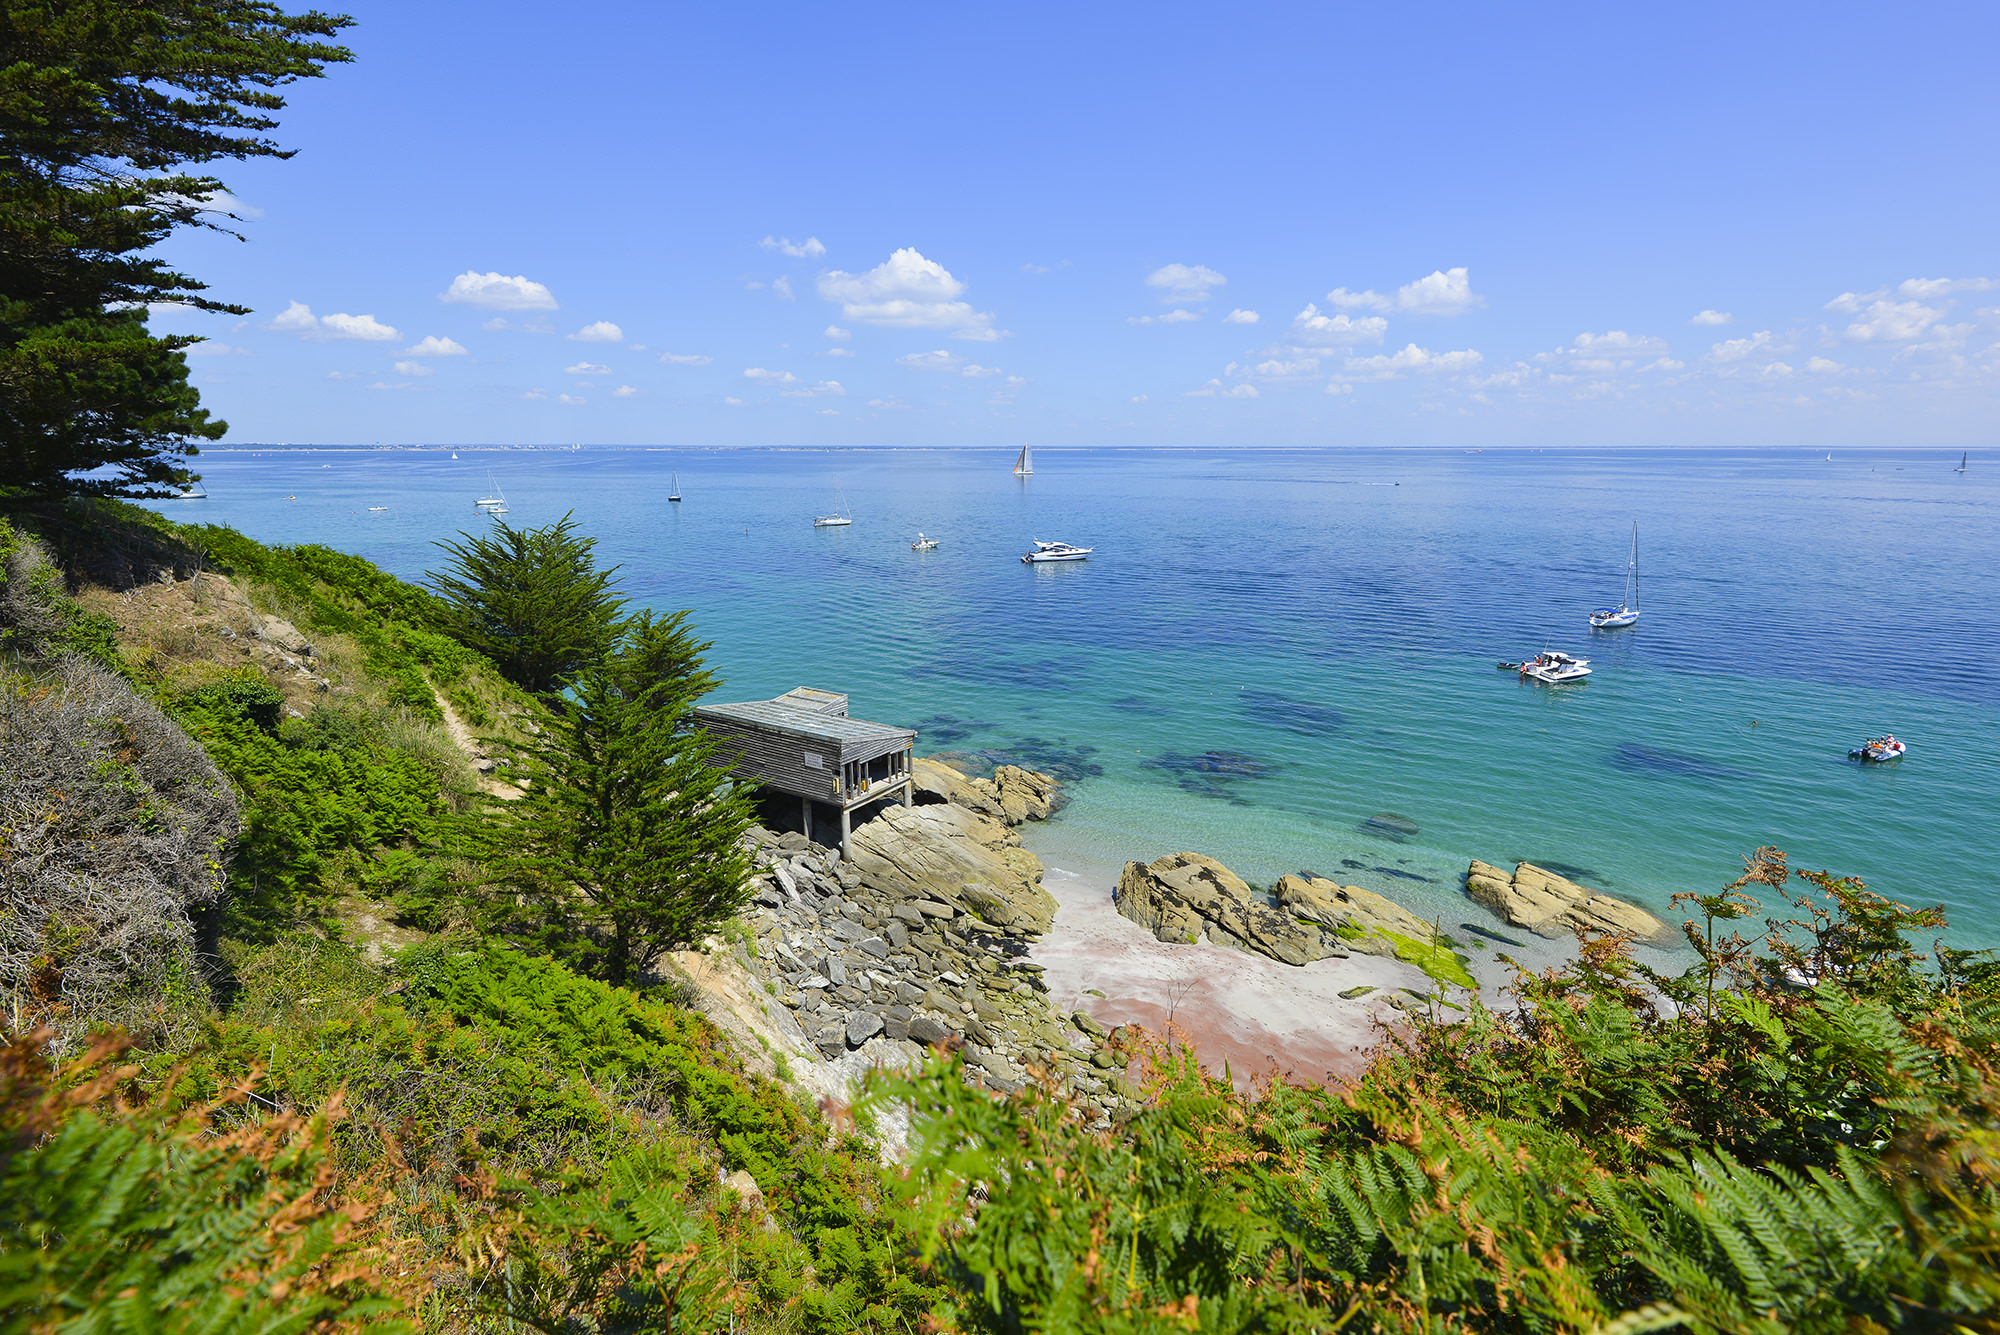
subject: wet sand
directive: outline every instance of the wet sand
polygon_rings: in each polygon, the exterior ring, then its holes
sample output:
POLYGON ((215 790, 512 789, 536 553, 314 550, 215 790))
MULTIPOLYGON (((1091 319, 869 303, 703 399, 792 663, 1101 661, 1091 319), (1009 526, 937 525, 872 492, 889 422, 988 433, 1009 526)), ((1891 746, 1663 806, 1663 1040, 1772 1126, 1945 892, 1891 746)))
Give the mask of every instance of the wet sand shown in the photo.
POLYGON ((1210 943, 1167 944, 1116 912, 1110 880, 1102 872, 1046 867, 1044 885, 1060 905, 1052 929, 1034 948, 1030 958, 1044 966, 1050 1001, 1063 1010, 1082 1010, 1107 1026, 1135 1023, 1162 1035, 1172 1026, 1196 1051, 1205 1069, 1218 1074, 1226 1068, 1240 1086, 1252 1075, 1281 1071, 1310 1080, 1356 1075, 1365 1063, 1365 1052, 1382 1041, 1376 1015, 1394 1015, 1383 999, 1400 987, 1427 993, 1434 985, 1421 971, 1400 962, 1369 956, 1322 960, 1300 967, 1210 943), (1379 990, 1360 999, 1342 999, 1339 991, 1370 984, 1379 990))

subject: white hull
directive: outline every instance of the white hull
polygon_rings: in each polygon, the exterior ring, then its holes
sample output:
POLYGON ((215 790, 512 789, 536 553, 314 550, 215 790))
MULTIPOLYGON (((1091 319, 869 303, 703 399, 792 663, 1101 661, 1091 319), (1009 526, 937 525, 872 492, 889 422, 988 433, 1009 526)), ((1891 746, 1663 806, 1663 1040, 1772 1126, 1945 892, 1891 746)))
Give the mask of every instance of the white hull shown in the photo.
POLYGON ((814 519, 814 527, 833 527, 850 526, 852 522, 851 518, 840 516, 823 516, 814 519))
POLYGON ((1560 668, 1524 667, 1521 671, 1522 676, 1543 684, 1556 685, 1580 682, 1591 674, 1591 668, 1572 666, 1560 668))
POLYGON ((1021 559, 1027 563, 1042 563, 1085 560, 1090 555, 1090 549, 1080 551, 1059 553, 1036 553, 1024 554, 1021 559))
POLYGON ((1635 624, 1641 614, 1637 611, 1622 609, 1609 613, 1592 613, 1588 623, 1594 628, 1601 629, 1620 628, 1635 624))

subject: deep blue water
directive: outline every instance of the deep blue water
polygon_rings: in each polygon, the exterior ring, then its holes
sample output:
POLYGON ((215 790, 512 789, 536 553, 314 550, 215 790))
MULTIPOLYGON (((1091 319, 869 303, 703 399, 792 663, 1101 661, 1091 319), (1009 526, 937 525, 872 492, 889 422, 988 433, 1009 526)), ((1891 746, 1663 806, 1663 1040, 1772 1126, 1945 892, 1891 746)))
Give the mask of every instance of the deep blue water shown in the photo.
POLYGON ((1992 596, 2000 544, 2000 459, 1955 475, 1956 458, 1910 452, 1500 451, 1037 451, 1037 476, 1014 479, 1010 456, 984 451, 460 451, 207 451, 201 460, 212 500, 161 505, 175 516, 231 523, 261 540, 327 542, 415 579, 440 562, 432 542, 483 522, 470 508, 492 470, 521 525, 574 513, 642 605, 693 609, 732 698, 763 698, 804 683, 849 692, 855 714, 920 727, 920 749, 992 749, 1073 774, 1074 804, 1035 841, 1044 856, 1103 867, 1184 848, 1209 852, 1256 881, 1304 866, 1377 889, 1453 923, 1468 913, 1456 885, 1467 859, 1544 861, 1663 911, 1672 892, 1716 888, 1759 843, 1787 848, 1794 864, 1858 875, 1894 898, 1947 905, 1961 941, 2000 945, 2000 603, 1992 596), (1619 596, 1632 524, 1639 524, 1642 621, 1629 631, 1591 632, 1584 612, 1619 596), (1493 668, 1548 647, 1592 658, 1589 684, 1548 690, 1493 668), (1851 744, 1886 729, 1911 743, 1900 765, 1864 769, 1844 759, 1851 744), (1037 538, 1095 546, 1087 564, 1029 567, 1016 559, 1037 538), (853 527, 815 530, 809 520, 846 497, 853 527), (944 540, 934 553, 909 551, 917 529, 944 540), (665 502, 672 469, 687 499, 665 502))

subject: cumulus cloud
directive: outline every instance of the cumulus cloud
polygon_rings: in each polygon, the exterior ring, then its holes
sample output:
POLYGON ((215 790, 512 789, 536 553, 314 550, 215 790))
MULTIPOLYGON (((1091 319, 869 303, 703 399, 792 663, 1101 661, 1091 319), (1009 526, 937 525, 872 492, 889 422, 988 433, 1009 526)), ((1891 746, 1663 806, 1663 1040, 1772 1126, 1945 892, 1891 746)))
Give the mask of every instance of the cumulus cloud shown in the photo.
POLYGON ((1369 291, 1353 292, 1343 287, 1334 289, 1326 298, 1331 304, 1342 309, 1372 310, 1382 314, 1397 313, 1421 315, 1455 315, 1484 304, 1484 298, 1470 290, 1468 268, 1460 266, 1449 270, 1441 270, 1402 286, 1393 295, 1369 291))
POLYGON ((1226 385, 1219 379, 1212 379, 1199 388, 1186 392, 1185 397, 1206 397, 1252 399, 1260 397, 1259 392, 1254 385, 1247 383, 1239 383, 1233 386, 1226 385))
POLYGON ((317 338, 369 341, 392 341, 402 337, 397 329, 379 321, 372 314, 350 315, 343 313, 332 313, 320 318, 317 338))
POLYGON ((1232 310, 1222 321, 1229 324, 1252 325, 1258 323, 1261 317, 1257 311, 1239 308, 1232 310))
POLYGON ((662 364, 677 365, 702 366, 711 364, 712 358, 706 355, 694 354, 680 354, 669 352, 662 354, 658 359, 662 364))
POLYGON ((896 364, 911 369, 937 371, 956 371, 964 363, 957 354, 941 349, 929 352, 908 354, 896 359, 896 364))
POLYGON ((566 405, 578 406, 588 403, 587 399, 580 397, 574 397, 568 394, 561 394, 557 397, 559 402, 566 405))
POLYGON ((1818 356, 1813 356, 1808 360, 1806 368, 1808 372, 1816 374, 1830 374, 1842 372, 1845 368, 1838 362, 1818 356))
POLYGON ((795 295, 788 277, 782 275, 772 281, 771 287, 774 293, 782 299, 787 300, 795 300, 795 295))
POLYGON ((1207 301, 1213 288, 1225 285, 1227 281, 1223 275, 1204 266, 1170 263, 1156 270, 1145 278, 1146 285, 1162 290, 1161 301, 1168 303, 1207 301))
POLYGON ((1345 364, 1345 373, 1351 377, 1372 380, 1398 379, 1408 374, 1445 374, 1469 371, 1484 362, 1482 354, 1472 349, 1434 353, 1411 342, 1403 349, 1394 353, 1361 358, 1350 357, 1345 364))
POLYGON ((499 331, 514 330, 537 334, 553 333, 553 327, 542 317, 534 317, 520 321, 510 321, 504 317, 497 316, 482 322, 481 328, 490 331, 499 331))
POLYGON ((877 398, 868 401, 867 406, 878 409, 900 411, 913 411, 912 406, 893 397, 877 398))
POLYGON ((422 357, 458 356, 468 355, 467 350, 453 339, 432 335, 403 350, 406 355, 422 357))
POLYGON ((1994 280, 1981 277, 1961 279, 1908 279, 1897 286, 1898 295, 1912 299, 1933 300, 1965 292, 1983 292, 1991 290, 1996 286, 1994 280))
POLYGON ((821 298, 841 304, 843 317, 856 322, 888 327, 951 330, 955 337, 990 342, 1006 335, 994 328, 994 318, 960 299, 966 285, 912 247, 895 251, 882 265, 859 275, 836 270, 821 274, 817 287, 821 298))
POLYGON ((1170 324, 1200 320, 1200 315, 1184 309, 1177 309, 1157 316, 1151 315, 1127 317, 1127 323, 1135 325, 1170 324))
POLYGON ((192 357, 217 357, 233 355, 253 355, 249 349, 213 340, 205 340, 183 349, 185 355, 192 357))
POLYGON ((577 375, 601 376, 612 374, 611 368, 586 361, 581 361, 575 365, 564 368, 564 374, 577 375))
POLYGON ((835 325, 829 325, 824 332, 824 337, 830 340, 839 341, 851 340, 852 332, 835 325))
POLYGON ((782 390, 780 396, 794 398, 812 398, 826 396, 844 396, 847 391, 838 381, 821 381, 809 386, 801 384, 782 390))
POLYGON ((745 400, 731 396, 725 396, 724 403, 729 406, 736 407, 745 406, 745 400))
POLYGON ((821 409, 816 411, 817 415, 828 416, 836 416, 840 414, 837 409, 821 409))
POLYGON ((974 379, 986 378, 1002 374, 999 368, 987 367, 974 363, 962 367, 959 372, 962 377, 974 379))
POLYGON ((857 356, 850 348, 836 346, 824 350, 820 355, 844 358, 852 358, 857 356))
POLYGON ((542 389, 536 388, 523 392, 519 397, 524 400, 537 401, 545 401, 547 397, 546 392, 542 389))
POLYGON ((267 330, 278 332, 305 332, 317 329, 318 321, 306 304, 291 300, 286 310, 262 326, 267 330))
POLYGON ((1321 313, 1315 304, 1310 303, 1293 320, 1293 335, 1298 341, 1309 346, 1340 346, 1382 341, 1388 322, 1380 316, 1352 317, 1344 313, 1330 315, 1321 313))
POLYGON ((803 242, 796 243, 787 238, 775 238, 768 235, 759 243, 762 248, 776 251, 792 258, 818 259, 826 254, 826 247, 815 237, 809 237, 803 242))
POLYGON ((1149 401, 1148 396, 1144 394, 1140 394, 1131 397, 1129 401, 1135 404, 1142 404, 1149 401))
POLYGON ((396 373, 408 376, 427 376, 433 374, 433 368, 416 361, 397 361, 393 368, 396 373))
POLYGON ((636 396, 640 392, 636 387, 629 385, 620 385, 613 392, 614 397, 625 398, 636 396))
MULTIPOLYGON (((1856 308, 1857 317, 1843 333, 1848 340, 1860 342, 1902 342, 1918 338, 1944 317, 1946 309, 1913 300, 1907 301, 1874 300, 1864 308, 1856 308)), ((1845 294, 1835 301, 1852 299, 1854 294, 1845 294)), ((1829 309, 1848 309, 1829 302, 1829 309)))
MULTIPOLYGON (((1317 357, 1303 357, 1294 359, 1270 359, 1256 365, 1254 372, 1258 377, 1270 380, 1295 380, 1313 377, 1318 374, 1320 362, 1317 357)), ((1236 369, 1232 362, 1230 370, 1236 369)))
POLYGON ((1725 364, 1744 361, 1759 352, 1772 347, 1775 342, 1773 333, 1767 330, 1758 332, 1744 338, 1728 340, 1713 345, 1707 359, 1713 362, 1725 364))
POLYGON ((1719 311, 1711 309, 1704 309, 1691 318, 1689 324, 1696 326, 1720 326, 1730 324, 1733 318, 1730 312, 1719 311))
POLYGON ((440 299, 448 303, 498 310, 554 310, 558 304, 547 286, 518 275, 510 277, 496 272, 481 273, 470 269, 454 278, 440 299))
POLYGON ((1576 374, 1601 374, 1638 367, 1641 359, 1654 358, 1654 365, 1642 369, 1677 369, 1661 364, 1669 361, 1666 341, 1651 336, 1635 335, 1619 329, 1599 334, 1587 332, 1579 334, 1572 344, 1537 356, 1539 362, 1561 366, 1576 374))
POLYGON ((755 382, 788 386, 798 383, 797 378, 789 371, 775 371, 760 367, 745 368, 742 376, 755 382))
POLYGON ((615 343, 624 341, 624 334, 620 326, 608 321, 598 321, 587 325, 566 337, 573 341, 608 343, 615 343))

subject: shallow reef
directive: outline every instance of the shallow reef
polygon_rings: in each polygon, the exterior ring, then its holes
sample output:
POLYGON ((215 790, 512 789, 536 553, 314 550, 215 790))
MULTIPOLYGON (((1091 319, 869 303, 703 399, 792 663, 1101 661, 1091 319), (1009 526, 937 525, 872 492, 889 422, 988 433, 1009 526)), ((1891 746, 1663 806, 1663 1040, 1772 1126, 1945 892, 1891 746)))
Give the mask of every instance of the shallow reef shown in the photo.
POLYGON ((1619 744, 1611 754, 1610 763, 1616 767, 1630 771, 1718 781, 1742 780, 1748 776, 1742 772, 1697 756, 1642 744, 1628 742, 1619 744))
POLYGON ((1341 710, 1325 704, 1291 699, 1272 692, 1257 690, 1245 690, 1239 693, 1239 701, 1244 713, 1254 722, 1303 736, 1318 737, 1338 730, 1344 726, 1347 717, 1341 710))
POLYGON ((1169 775, 1180 788, 1192 794, 1229 802, 1236 805, 1250 805, 1232 787, 1238 781, 1265 779, 1273 776, 1279 768, 1278 764, 1240 752, 1228 750, 1211 750, 1200 753, 1167 752, 1140 762, 1144 768, 1159 770, 1169 775))

